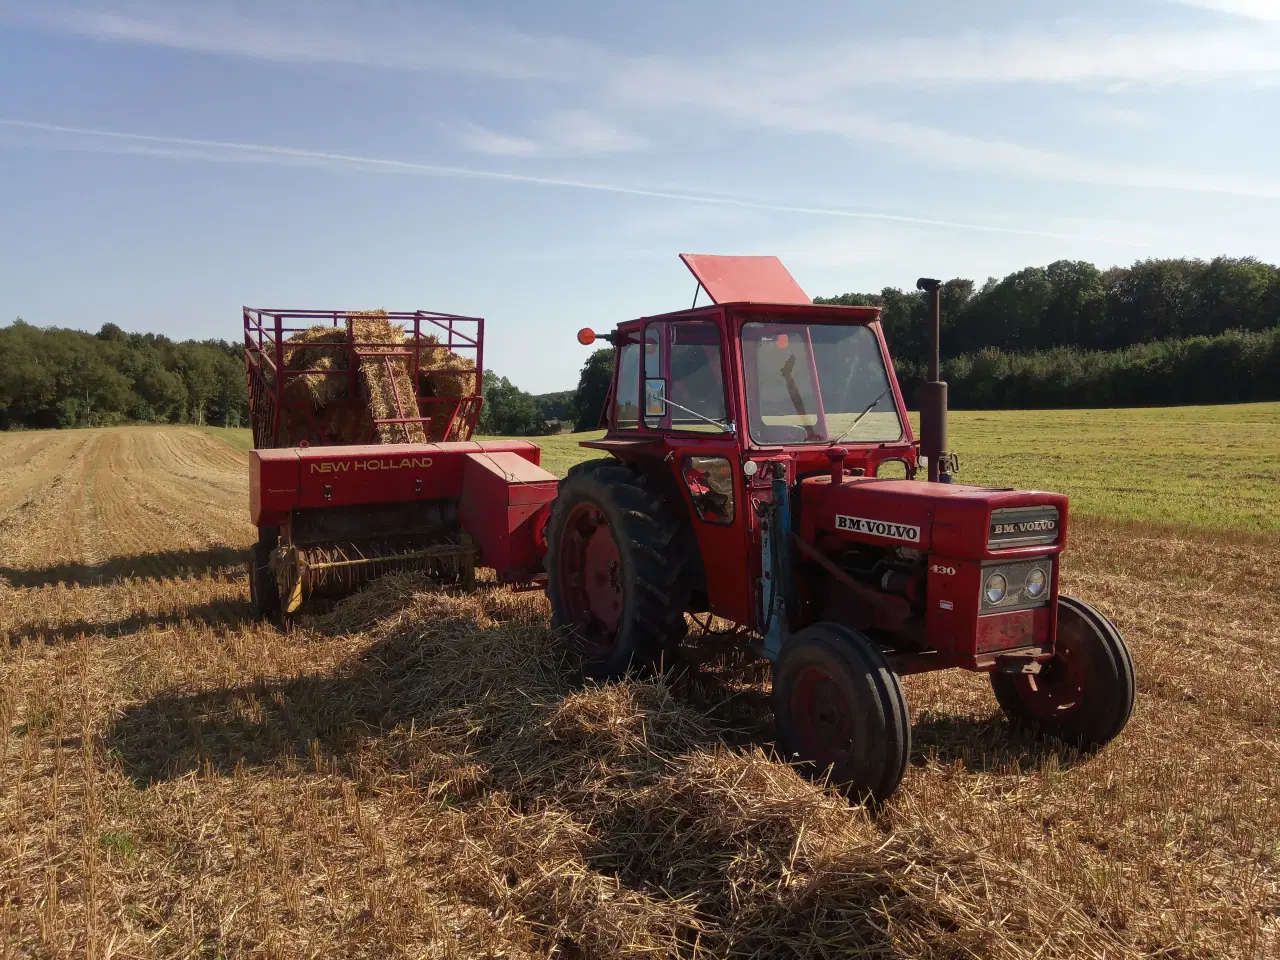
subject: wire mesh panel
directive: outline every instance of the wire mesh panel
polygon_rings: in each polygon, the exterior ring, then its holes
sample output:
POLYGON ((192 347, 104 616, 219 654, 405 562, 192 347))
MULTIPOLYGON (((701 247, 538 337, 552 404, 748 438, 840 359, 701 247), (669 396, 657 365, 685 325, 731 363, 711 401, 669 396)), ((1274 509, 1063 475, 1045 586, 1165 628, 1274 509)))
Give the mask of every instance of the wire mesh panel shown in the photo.
POLYGON ((272 310, 245 307, 243 312, 247 374, 255 447, 368 443, 434 442, 471 439, 482 405, 480 372, 483 368, 483 319, 431 312, 272 310))

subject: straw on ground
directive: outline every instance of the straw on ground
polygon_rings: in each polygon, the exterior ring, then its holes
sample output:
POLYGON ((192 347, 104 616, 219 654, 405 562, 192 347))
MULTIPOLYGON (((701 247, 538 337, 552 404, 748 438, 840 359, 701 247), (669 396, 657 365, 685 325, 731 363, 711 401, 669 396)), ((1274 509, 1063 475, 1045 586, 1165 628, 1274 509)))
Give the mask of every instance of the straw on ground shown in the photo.
POLYGON ((1280 545, 1092 520, 1074 527, 1066 585, 1114 617, 1133 646, 1139 674, 1139 706, 1125 734, 1098 757, 1084 758, 1031 741, 1002 720, 981 677, 947 673, 908 679, 916 748, 902 791, 881 811, 857 809, 770 759, 767 670, 725 651, 679 680, 578 689, 559 660, 542 597, 484 587, 472 596, 446 596, 416 578, 390 577, 288 635, 250 621, 241 552, 251 541, 243 454, 196 430, 172 428, 0 435, 0 626, 11 641, 0 650, 0 956, 737 957, 1258 957, 1280 954, 1280 725, 1274 705, 1280 683, 1280 545))

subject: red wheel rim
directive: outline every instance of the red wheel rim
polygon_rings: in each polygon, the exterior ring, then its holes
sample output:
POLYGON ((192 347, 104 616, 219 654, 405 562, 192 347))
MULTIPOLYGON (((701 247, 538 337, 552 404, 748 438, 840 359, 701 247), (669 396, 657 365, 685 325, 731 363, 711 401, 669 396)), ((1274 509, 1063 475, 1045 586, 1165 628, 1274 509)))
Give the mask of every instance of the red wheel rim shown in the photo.
POLYGON ((603 512, 595 504, 584 502, 574 506, 566 519, 560 543, 558 563, 561 603, 566 620, 575 626, 588 655, 604 655, 610 650, 617 636, 624 601, 620 551, 603 512))
POLYGON ((796 678, 791 695, 791 719, 797 739, 797 746, 802 759, 824 769, 838 764, 848 757, 852 748, 854 725, 849 700, 837 680, 818 667, 810 666, 802 669, 796 678))
POLYGON ((1042 721, 1051 721, 1068 717, 1080 709, 1085 700, 1088 683, 1089 666, 1084 651, 1088 647, 1079 633, 1089 627, 1077 617, 1060 617, 1053 659, 1044 664, 1039 675, 1025 675, 1018 678, 1017 689, 1019 697, 1029 714, 1042 721))

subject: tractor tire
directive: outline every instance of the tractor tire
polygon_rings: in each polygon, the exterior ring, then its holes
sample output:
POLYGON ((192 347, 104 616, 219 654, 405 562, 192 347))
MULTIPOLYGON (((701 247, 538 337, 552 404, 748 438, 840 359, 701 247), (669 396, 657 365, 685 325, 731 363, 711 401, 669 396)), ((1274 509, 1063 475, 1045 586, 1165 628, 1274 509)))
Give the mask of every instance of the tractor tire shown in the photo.
POLYGON ((645 475, 612 458, 579 463, 560 483, 547 527, 547 594, 551 605, 553 626, 563 631, 571 654, 580 659, 584 677, 601 682, 619 679, 629 672, 644 674, 662 665, 670 665, 675 650, 688 631, 684 615, 690 600, 687 551, 682 548, 684 520, 681 509, 671 507, 645 475))
POLYGON ((277 527, 261 528, 259 535, 259 542, 249 549, 249 576, 251 611, 255 619, 265 620, 278 618, 280 611, 280 599, 278 585, 269 564, 269 558, 279 540, 279 531, 277 527))
POLYGON ((855 800, 884 801, 895 792, 905 773, 910 756, 911 734, 909 710, 898 676, 874 644, 864 634, 838 623, 822 622, 808 626, 788 639, 774 668, 772 697, 779 753, 816 779, 827 778, 855 800))
POLYGON ((1124 639, 1112 623, 1095 608, 1079 599, 1060 596, 1056 656, 1036 675, 990 674, 996 699, 1008 718, 1046 737, 1051 737, 1083 750, 1096 750, 1113 739, 1125 728, 1133 710, 1136 687, 1133 660, 1124 639))

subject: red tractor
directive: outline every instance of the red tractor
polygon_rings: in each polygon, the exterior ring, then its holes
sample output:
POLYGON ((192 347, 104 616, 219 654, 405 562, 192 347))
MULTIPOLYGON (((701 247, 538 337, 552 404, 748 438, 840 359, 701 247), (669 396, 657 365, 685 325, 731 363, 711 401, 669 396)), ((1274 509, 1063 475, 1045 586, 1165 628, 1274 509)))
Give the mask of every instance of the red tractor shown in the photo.
MULTIPOLYGON (((915 441, 875 308, 814 305, 775 257, 684 256, 713 305, 625 322, 606 337, 617 353, 602 439, 582 443, 606 455, 577 465, 559 485, 546 530, 548 591, 555 625, 574 637, 589 676, 604 680, 660 664, 686 638, 686 613, 706 612, 742 626, 773 665, 773 700, 780 753, 858 795, 882 800, 896 789, 909 762, 911 722, 899 675, 955 667, 989 673, 996 698, 1010 718, 1087 750, 1107 743, 1124 729, 1134 704, 1135 682, 1130 652, 1112 622, 1084 601, 1059 594, 1059 561, 1066 542, 1068 502, 1064 495, 951 483, 955 457, 946 452, 946 385, 938 379, 938 283, 921 279, 931 308, 930 375, 921 396, 921 441, 915 441), (928 480, 915 479, 924 459, 928 480)), ((584 329, 578 339, 588 345, 597 335, 584 329)))

